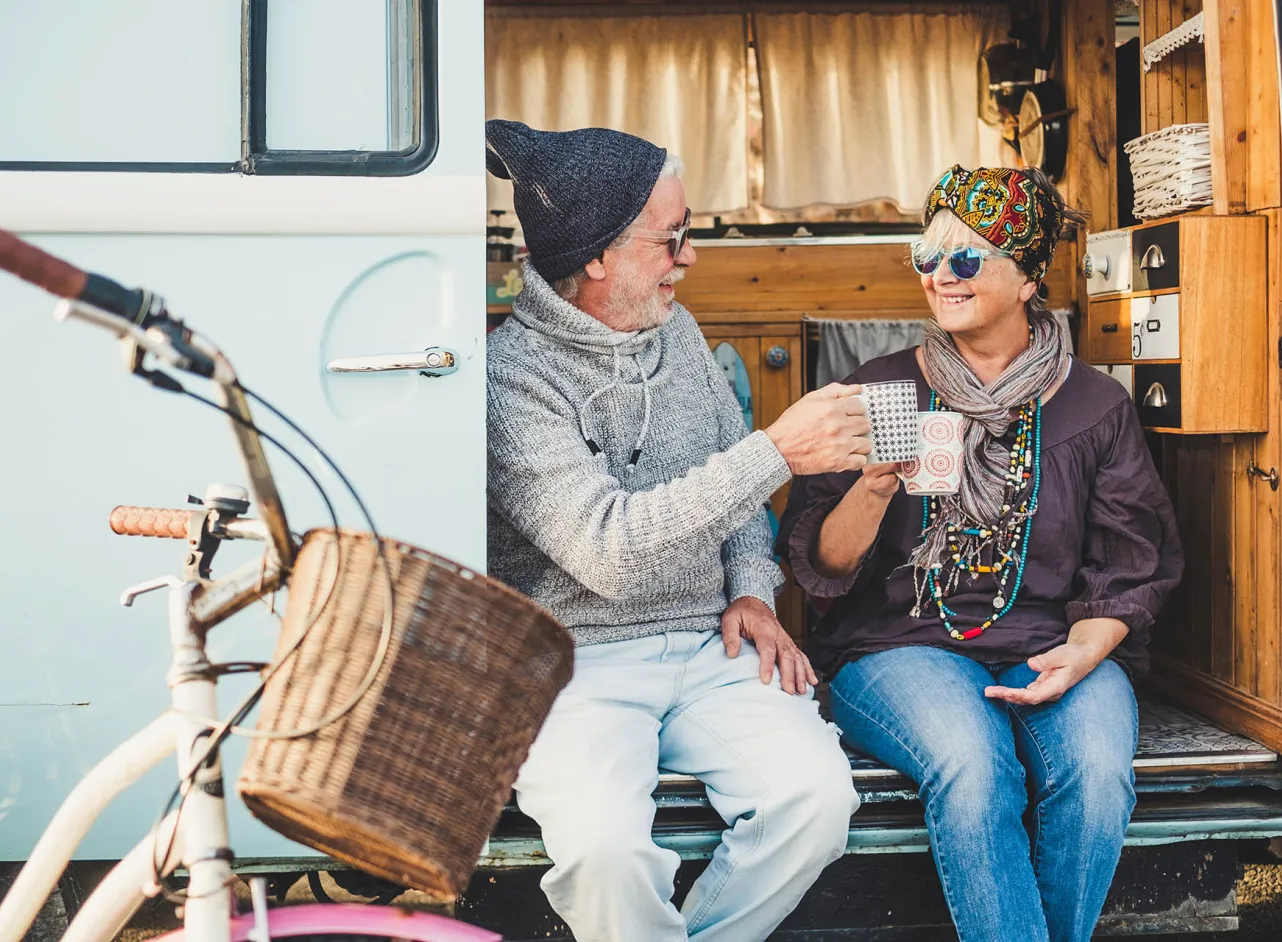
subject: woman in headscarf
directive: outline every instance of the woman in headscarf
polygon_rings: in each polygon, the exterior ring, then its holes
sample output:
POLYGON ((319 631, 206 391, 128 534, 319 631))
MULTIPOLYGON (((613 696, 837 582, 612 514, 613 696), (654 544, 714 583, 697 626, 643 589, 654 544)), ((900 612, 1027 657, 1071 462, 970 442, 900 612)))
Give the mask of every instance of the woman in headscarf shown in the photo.
POLYGON ((1067 339, 1038 293, 1069 211, 1047 178, 1037 171, 954 167, 937 182, 928 199, 924 232, 911 254, 932 312, 922 346, 863 363, 846 382, 916 381, 919 409, 961 412, 964 447, 960 492, 940 497, 909 497, 900 486, 896 465, 871 465, 860 471, 796 479, 777 544, 811 598, 834 601, 808 643, 813 664, 831 678, 831 712, 849 744, 917 781, 941 883, 961 940, 1086 942, 1102 910, 1135 800, 1132 762, 1137 743, 1137 708, 1131 680, 1147 671, 1149 632, 1183 565, 1171 504, 1154 467, 1134 406, 1121 385, 1070 356, 1067 339))

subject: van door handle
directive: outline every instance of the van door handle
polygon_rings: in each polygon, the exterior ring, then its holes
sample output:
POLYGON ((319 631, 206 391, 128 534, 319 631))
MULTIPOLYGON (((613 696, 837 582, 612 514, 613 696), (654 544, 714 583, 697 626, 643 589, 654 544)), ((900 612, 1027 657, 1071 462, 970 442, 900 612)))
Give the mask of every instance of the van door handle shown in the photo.
POLYGON ((458 357, 454 351, 440 347, 429 347, 422 351, 391 354, 376 354, 336 359, 328 362, 326 368, 330 373, 364 373, 411 370, 430 377, 448 376, 458 370, 458 357))

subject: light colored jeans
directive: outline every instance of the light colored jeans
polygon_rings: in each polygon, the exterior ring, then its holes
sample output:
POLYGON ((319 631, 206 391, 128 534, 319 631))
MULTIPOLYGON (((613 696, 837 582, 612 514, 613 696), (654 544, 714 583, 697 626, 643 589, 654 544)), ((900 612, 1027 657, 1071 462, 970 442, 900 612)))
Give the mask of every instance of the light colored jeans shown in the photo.
POLYGON ((578 648, 574 677, 558 698, 514 786, 520 808, 539 823, 553 866, 541 882, 549 901, 580 942, 665 942, 690 938, 704 942, 749 942, 766 938, 794 907, 825 866, 844 852, 850 816, 859 804, 836 730, 819 718, 813 697, 788 695, 780 689, 777 669, 771 686, 760 683, 758 652, 746 642, 735 660, 727 657, 719 632, 677 632, 578 648), (656 809, 652 796, 660 768, 696 776, 706 784, 709 801, 728 826, 709 866, 690 890, 680 913, 671 902, 679 855, 653 844, 651 831, 656 809))

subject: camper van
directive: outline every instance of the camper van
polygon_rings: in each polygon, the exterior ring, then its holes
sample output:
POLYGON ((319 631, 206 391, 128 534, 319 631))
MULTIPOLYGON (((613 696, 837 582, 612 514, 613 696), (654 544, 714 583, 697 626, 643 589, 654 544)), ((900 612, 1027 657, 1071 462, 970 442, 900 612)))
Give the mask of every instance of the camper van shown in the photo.
MULTIPOLYGON (((141 0, 39 4, 0 1, 0 227, 73 264, 164 295, 171 310, 219 341, 243 381, 305 428, 354 484, 382 532, 485 572, 485 338, 519 296, 525 248, 509 187, 485 175, 483 120, 501 116, 549 130, 602 125, 638 134, 682 156, 698 259, 675 295, 695 316, 752 429, 768 426, 795 400, 871 358, 917 344, 929 310, 907 256, 930 183, 952 163, 1041 167, 1090 221, 1062 242, 1044 288, 1081 361, 1113 377, 1131 394, 1176 513, 1186 560, 1184 581, 1153 631, 1153 672, 1139 686, 1138 800, 1100 934, 1195 933, 1237 929, 1240 868, 1282 846, 1282 507, 1282 114, 1277 7, 1267 0, 1011 0, 1007 3, 619 0, 215 0, 193 5, 141 0)), ((175 569, 168 540, 121 542, 106 523, 116 505, 177 507, 213 482, 248 486, 221 415, 129 379, 109 338, 53 319, 51 298, 29 284, 0 276, 5 505, 0 563, 0 862, 16 872, 67 795, 94 765, 169 704, 160 600, 117 605, 122 590, 175 569)), ((951 928, 913 781, 853 751, 849 767, 863 804, 851 819, 846 855, 830 866, 773 938, 944 939, 951 928)), ((513 940, 571 939, 537 885, 549 862, 536 825, 507 803, 452 914, 513 940)), ((281 898, 292 888, 390 903, 403 889, 275 832, 229 801, 235 872, 281 898)), ((80 843, 45 911, 47 925, 65 925, 95 883, 154 822, 174 783, 169 765, 154 769, 108 807, 80 843)), ((678 898, 710 858, 724 826, 694 778, 660 775, 654 840, 682 855, 678 898)), ((250 606, 208 638, 213 662, 269 662, 280 627, 268 603, 250 606)), ((331 514, 306 476, 277 453, 268 456, 294 531, 330 525, 331 514)), ((779 619, 800 643, 823 613, 786 572, 779 619)), ((361 510, 328 470, 320 472, 343 525, 363 526, 361 510)), ((233 736, 221 752, 225 778, 234 781, 247 745, 233 736)), ((252 688, 250 677, 228 676, 220 693, 228 708, 252 688)), ((264 414, 262 429, 283 438, 290 430, 264 414)), ((250 558, 229 545, 226 566, 250 558)))

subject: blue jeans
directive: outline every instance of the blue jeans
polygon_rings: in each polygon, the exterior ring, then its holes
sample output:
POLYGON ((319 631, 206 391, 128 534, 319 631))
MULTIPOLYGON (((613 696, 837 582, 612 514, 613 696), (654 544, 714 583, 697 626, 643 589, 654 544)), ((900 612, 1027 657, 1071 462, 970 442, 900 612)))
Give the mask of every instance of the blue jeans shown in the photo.
POLYGON ((1108 659, 1057 701, 1026 708, 983 697, 988 685, 1027 686, 1037 674, 1025 664, 989 667, 943 649, 915 645, 869 655, 844 666, 831 684, 832 715, 851 745, 917 781, 942 887, 961 942, 1087 942, 1106 899, 1135 800, 1132 761, 1137 747, 1138 721, 1134 691, 1122 667, 1108 659))

